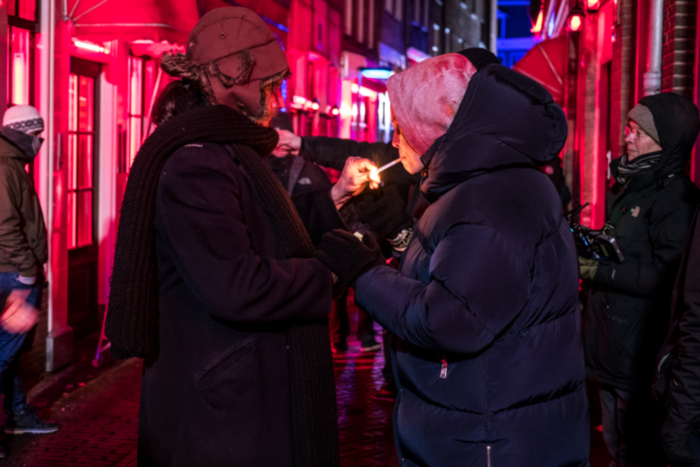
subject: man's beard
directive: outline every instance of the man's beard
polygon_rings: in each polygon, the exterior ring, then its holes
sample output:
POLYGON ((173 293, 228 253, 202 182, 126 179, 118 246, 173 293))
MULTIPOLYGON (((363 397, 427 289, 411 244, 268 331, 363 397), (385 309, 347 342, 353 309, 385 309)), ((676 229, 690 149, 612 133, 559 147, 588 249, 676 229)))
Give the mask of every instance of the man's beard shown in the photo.
POLYGON ((249 114, 249 118, 255 123, 263 127, 270 127, 272 122, 278 111, 276 103, 275 89, 278 84, 271 83, 261 89, 261 109, 258 115, 253 116, 249 114))

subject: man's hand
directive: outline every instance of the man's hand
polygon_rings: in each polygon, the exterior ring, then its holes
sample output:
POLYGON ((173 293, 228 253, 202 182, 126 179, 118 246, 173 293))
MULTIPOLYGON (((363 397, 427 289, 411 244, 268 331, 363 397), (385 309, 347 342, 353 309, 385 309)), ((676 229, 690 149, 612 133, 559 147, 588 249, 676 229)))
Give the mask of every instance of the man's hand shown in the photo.
POLYGON ((288 151, 297 156, 301 147, 301 137, 296 135, 290 131, 281 129, 276 129, 278 133, 279 137, 279 141, 277 147, 281 151, 288 151))
POLYGON ((5 308, 0 318, 0 326, 8 332, 12 334, 23 333, 27 332, 38 322, 38 314, 36 309, 27 303, 27 299, 31 290, 16 289, 11 292, 6 301, 5 308))
POLYGON ((338 181, 333 187, 331 191, 331 195, 335 203, 337 209, 339 209, 351 198, 361 193, 368 183, 371 189, 376 189, 379 185, 377 182, 370 179, 370 171, 377 168, 370 160, 357 157, 349 157, 346 161, 342 172, 338 181))

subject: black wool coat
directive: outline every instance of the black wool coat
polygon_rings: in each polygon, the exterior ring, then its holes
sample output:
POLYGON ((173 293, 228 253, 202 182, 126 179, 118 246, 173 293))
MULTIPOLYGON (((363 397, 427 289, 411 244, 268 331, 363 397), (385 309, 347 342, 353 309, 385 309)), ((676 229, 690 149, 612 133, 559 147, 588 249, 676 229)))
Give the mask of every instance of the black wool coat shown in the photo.
POLYGON ((700 434, 700 346, 700 226, 698 222, 700 218, 700 209, 697 209, 674 288, 671 309, 672 313, 667 337, 658 355, 657 368, 663 370, 656 383, 657 395, 665 395, 666 419, 662 437, 666 451, 671 456, 677 451, 687 447, 687 442, 691 429, 700 434))
POLYGON ((424 196, 431 203, 417 222, 398 272, 388 267, 377 267, 358 278, 355 302, 398 339, 394 354, 396 380, 400 389, 394 412, 395 437, 401 466, 462 467, 532 467, 587 466, 589 449, 589 421, 580 330, 581 315, 577 307, 578 267, 573 237, 563 215, 559 196, 549 179, 532 164, 555 158, 566 138, 567 126, 563 112, 541 86, 501 65, 490 65, 473 76, 450 129, 422 157, 428 171, 419 184, 424 196))
MULTIPOLYGON (((663 149, 660 161, 652 170, 630 176, 625 186, 617 184, 610 193, 608 199, 609 220, 614 228, 609 235, 615 238, 625 258, 622 263, 600 263, 586 300, 584 331, 587 378, 627 391, 650 391, 656 357, 667 331, 672 288, 683 252, 688 231, 696 208, 700 202, 700 191, 682 170, 698 134, 698 112, 695 106, 676 95, 661 94, 642 99, 650 109, 654 117, 663 149)), ((619 159, 612 162, 611 171, 616 174, 619 159)))
MULTIPOLYGON (((325 319, 331 308, 331 274, 316 258, 276 260, 273 220, 261 206, 261 199, 250 179, 235 157, 238 146, 233 145, 231 151, 217 143, 187 144, 175 152, 162 169, 156 197, 156 239, 159 294, 159 354, 154 360, 145 362, 142 386, 138 452, 140 465, 169 466, 292 466, 289 371, 285 332, 292 321, 325 319)), ((343 226, 328 192, 320 192, 304 199, 302 219, 308 229, 320 235, 326 230, 343 226)))

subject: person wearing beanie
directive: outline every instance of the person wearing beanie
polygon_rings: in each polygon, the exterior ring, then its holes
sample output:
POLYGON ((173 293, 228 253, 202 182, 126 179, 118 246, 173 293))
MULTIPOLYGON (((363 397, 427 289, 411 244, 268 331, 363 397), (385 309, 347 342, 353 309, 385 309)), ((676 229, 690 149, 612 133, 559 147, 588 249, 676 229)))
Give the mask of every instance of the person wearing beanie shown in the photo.
MULTIPOLYGON (((629 122, 625 129, 626 154, 610 163, 610 171, 616 181, 608 194, 607 234, 616 240, 625 261, 580 258, 580 276, 587 284, 584 323, 584 334, 587 378, 598 383, 603 419, 603 437, 616 465, 668 465, 660 445, 661 406, 650 395, 657 354, 665 337, 669 320, 671 293, 694 212, 700 201, 700 191, 683 171, 700 130, 700 119, 697 106, 674 92, 643 97, 628 115, 629 122)), ((677 431, 666 431, 665 446, 670 456, 675 449, 685 446, 677 441, 688 434, 687 426, 677 425, 677 431)))
POLYGON ((428 59, 387 81, 395 127, 394 142, 406 171, 420 177, 419 189, 429 204, 417 222, 398 271, 386 266, 373 236, 365 235, 362 240, 339 230, 326 234, 317 248, 319 257, 341 280, 355 285, 355 302, 397 338, 393 356, 398 387, 394 422, 396 447, 403 466, 588 466, 590 432, 577 299, 578 288, 577 259, 570 229, 563 215, 558 194, 546 175, 534 166, 556 158, 567 137, 566 115, 541 85, 497 63, 476 71, 470 60, 456 53, 428 59))
POLYGON ((334 187, 324 186, 306 196, 307 205, 296 206, 264 160, 277 147, 278 135, 270 125, 278 106, 280 85, 290 71, 283 50, 262 18, 244 7, 222 7, 206 13, 190 32, 185 54, 164 55, 160 66, 176 79, 158 96, 152 118, 158 126, 137 153, 126 187, 117 238, 106 329, 114 358, 144 358, 139 424, 138 463, 144 466, 221 466, 331 467, 340 465, 335 390, 327 320, 337 279, 315 256, 313 240, 326 231, 345 226, 336 208, 369 182, 369 161, 352 162, 334 187))
POLYGON ((0 320, 0 391, 4 396, 4 409, 8 417, 4 430, 10 434, 34 433, 38 434, 55 432, 59 429, 56 423, 41 420, 27 403, 19 375, 19 360, 21 349, 28 345, 27 336, 36 323, 44 284, 43 265, 48 259, 46 231, 42 211, 32 178, 24 168, 36 157, 43 141, 39 136, 44 128, 44 122, 36 108, 28 105, 12 106, 4 113, 0 133, 0 239, 0 307, 3 311, 0 320))

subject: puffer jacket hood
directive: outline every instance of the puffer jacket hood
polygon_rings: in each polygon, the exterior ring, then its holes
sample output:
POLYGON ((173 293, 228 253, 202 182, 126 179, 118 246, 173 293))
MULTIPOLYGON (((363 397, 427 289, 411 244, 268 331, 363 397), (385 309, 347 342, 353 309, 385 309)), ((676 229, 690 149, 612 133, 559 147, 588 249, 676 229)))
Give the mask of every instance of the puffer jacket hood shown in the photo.
POLYGON ((413 67, 388 79, 387 87, 393 114, 407 140, 419 154, 424 154, 440 136, 444 135, 454 119, 468 85, 470 79, 477 71, 474 65, 463 55, 452 53, 428 59, 413 67))
POLYGON ((657 180, 682 171, 684 166, 690 157, 692 149, 700 131, 700 119, 696 105, 678 94, 672 93, 662 93, 642 98, 639 103, 649 108, 654 118, 654 122, 657 129, 662 149, 661 158, 654 170, 654 179, 657 180))
POLYGON ((475 175, 511 165, 544 164, 558 155, 566 140, 568 129, 565 115, 560 106, 555 104, 549 92, 536 82, 502 65, 492 64, 472 76, 465 94, 454 120, 445 134, 437 140, 422 158, 429 174, 421 180, 421 189, 428 200, 432 202, 461 182, 475 175))

